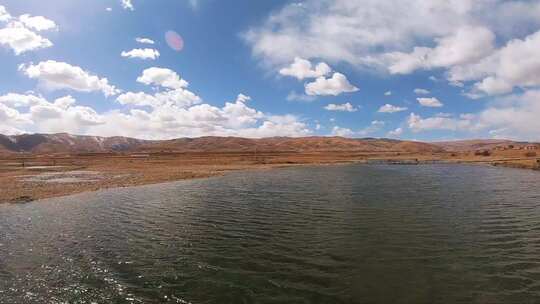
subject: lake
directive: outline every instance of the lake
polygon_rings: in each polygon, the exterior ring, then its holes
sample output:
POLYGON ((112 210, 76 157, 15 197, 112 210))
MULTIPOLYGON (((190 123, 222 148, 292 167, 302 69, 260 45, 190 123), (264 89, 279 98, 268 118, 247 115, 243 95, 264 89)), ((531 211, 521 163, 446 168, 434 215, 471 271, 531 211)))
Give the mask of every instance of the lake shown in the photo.
POLYGON ((358 303, 539 303, 540 297, 540 172, 482 166, 452 165, 340 165, 237 172, 220 177, 89 193, 19 205, 0 205, 0 303, 358 303))

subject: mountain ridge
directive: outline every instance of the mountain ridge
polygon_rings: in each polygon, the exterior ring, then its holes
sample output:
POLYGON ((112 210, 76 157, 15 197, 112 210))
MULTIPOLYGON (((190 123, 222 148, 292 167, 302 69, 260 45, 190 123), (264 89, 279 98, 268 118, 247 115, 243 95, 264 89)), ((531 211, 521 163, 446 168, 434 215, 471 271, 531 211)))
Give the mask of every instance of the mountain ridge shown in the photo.
POLYGON ((258 138, 227 137, 209 136, 193 138, 181 138, 166 140, 145 140, 126 137, 107 137, 80 135, 73 135, 66 133, 58 133, 54 134, 26 134, 10 136, 0 134, 0 152, 7 153, 83 153, 92 152, 96 153, 113 152, 249 152, 255 151, 268 152, 307 152, 340 151, 385 152, 389 151, 418 152, 439 152, 440 148, 432 144, 391 139, 328 137, 317 136, 307 137, 280 137, 258 138))
POLYGON ((437 142, 425 142, 380 138, 355 138, 314 136, 308 137, 279 137, 255 138, 207 136, 194 138, 181 138, 165 140, 146 140, 127 137, 108 137, 81 135, 74 135, 66 133, 57 133, 55 134, 25 134, 8 136, 0 134, 0 153, 33 153, 37 154, 50 153, 115 153, 123 152, 127 153, 140 152, 251 152, 255 151, 266 152, 346 152, 393 152, 432 153, 454 151, 467 151, 483 149, 493 149, 497 147, 526 145, 530 143, 507 140, 472 140, 437 142))

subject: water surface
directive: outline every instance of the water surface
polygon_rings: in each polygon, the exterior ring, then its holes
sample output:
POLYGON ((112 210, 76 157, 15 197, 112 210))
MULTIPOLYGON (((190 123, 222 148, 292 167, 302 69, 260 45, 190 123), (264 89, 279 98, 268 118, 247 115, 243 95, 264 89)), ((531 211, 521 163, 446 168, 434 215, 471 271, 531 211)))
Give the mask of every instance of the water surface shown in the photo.
POLYGON ((295 168, 235 173, 222 177, 90 193, 20 205, 0 205, 0 303, 453 303, 539 303, 540 297, 540 173, 534 171, 458 165, 396 166, 374 165, 349 165, 295 168))

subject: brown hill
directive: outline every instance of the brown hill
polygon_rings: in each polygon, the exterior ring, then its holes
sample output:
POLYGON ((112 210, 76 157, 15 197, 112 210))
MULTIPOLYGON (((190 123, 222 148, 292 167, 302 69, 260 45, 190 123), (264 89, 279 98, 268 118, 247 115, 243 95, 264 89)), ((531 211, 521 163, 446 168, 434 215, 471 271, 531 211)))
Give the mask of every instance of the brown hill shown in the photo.
POLYGON ((224 152, 245 152, 249 151, 272 152, 328 152, 337 151, 374 152, 398 152, 431 153, 444 151, 441 147, 431 144, 418 142, 368 138, 362 139, 357 139, 338 137, 307 137, 299 138, 277 137, 257 139, 253 139, 234 137, 215 137, 183 138, 159 141, 151 141, 122 137, 77 136, 63 133, 58 134, 29 134, 13 136, 0 135, 0 151, 37 153, 74 153, 97 152, 224 152))
POLYGON ((252 139, 233 137, 203 137, 199 138, 185 138, 159 142, 154 142, 140 147, 139 150, 154 151, 158 150, 165 151, 200 152, 235 152, 248 151, 271 152, 330 152, 335 151, 378 152, 439 152, 443 150, 435 145, 416 142, 412 142, 384 139, 357 139, 338 137, 305 137, 299 138, 277 137, 257 139, 252 139))
POLYGON ((448 151, 455 152, 471 151, 484 150, 492 150, 498 148, 509 148, 507 147, 515 148, 524 147, 531 144, 526 142, 519 142, 508 140, 489 139, 483 140, 476 139, 474 140, 462 140, 458 141, 436 142, 432 143, 448 151))
POLYGON ((0 135, 0 151, 18 152, 41 153, 73 153, 96 152, 103 152, 126 151, 133 150, 144 143, 148 143, 148 141, 139 140, 125 137, 113 137, 77 136, 63 133, 57 134, 27 134, 12 136, 8 136, 0 135))

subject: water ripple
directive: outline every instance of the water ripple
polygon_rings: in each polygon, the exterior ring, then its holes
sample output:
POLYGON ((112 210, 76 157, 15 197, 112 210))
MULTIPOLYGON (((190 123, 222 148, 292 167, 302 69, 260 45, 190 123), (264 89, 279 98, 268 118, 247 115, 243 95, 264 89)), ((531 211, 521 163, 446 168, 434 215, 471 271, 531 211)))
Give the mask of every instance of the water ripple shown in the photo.
POLYGON ((540 174, 532 171, 456 165, 406 166, 348 166, 298 168, 236 173, 222 177, 149 186, 103 191, 21 205, 0 205, 0 303, 357 303, 539 303, 540 297, 540 174))

